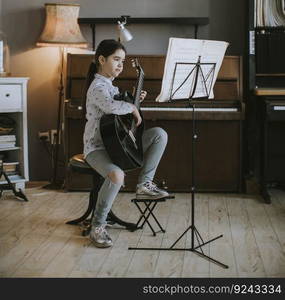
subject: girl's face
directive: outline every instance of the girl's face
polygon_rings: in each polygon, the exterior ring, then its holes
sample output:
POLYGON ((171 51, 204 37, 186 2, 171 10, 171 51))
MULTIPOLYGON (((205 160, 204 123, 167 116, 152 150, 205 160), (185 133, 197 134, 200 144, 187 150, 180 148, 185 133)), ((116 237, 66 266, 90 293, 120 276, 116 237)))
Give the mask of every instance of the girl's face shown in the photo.
POLYGON ((103 55, 99 56, 99 62, 101 67, 99 73, 100 74, 108 78, 116 77, 121 73, 123 69, 123 65, 125 58, 125 51, 121 49, 117 49, 114 53, 106 58, 103 55))

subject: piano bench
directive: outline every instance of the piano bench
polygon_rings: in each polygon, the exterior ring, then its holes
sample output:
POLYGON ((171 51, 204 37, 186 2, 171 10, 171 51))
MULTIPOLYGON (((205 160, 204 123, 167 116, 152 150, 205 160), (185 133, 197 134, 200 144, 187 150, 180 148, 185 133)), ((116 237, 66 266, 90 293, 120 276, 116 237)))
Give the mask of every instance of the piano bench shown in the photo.
POLYGON ((153 236, 156 236, 156 233, 161 232, 165 232, 161 225, 156 217, 153 212, 155 208, 159 202, 164 202, 168 199, 172 199, 176 197, 171 195, 172 196, 169 196, 157 199, 150 199, 152 198, 146 199, 139 199, 135 198, 130 200, 135 204, 138 209, 140 213, 140 216, 136 224, 136 229, 142 229, 145 224, 147 224, 150 228, 153 234, 153 236), (149 221, 151 215, 153 219, 159 228, 160 230, 156 232, 149 221), (139 204, 139 203, 143 203, 145 207, 142 208, 139 204))

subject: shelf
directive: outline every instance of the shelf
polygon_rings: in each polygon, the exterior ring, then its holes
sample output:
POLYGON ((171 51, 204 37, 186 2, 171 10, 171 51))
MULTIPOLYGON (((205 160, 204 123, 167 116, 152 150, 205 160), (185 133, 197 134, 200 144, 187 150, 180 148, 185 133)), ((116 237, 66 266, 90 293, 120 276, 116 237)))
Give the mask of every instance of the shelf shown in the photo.
POLYGON ((166 24, 187 25, 191 25, 195 27, 195 33, 194 35, 196 39, 198 35, 198 27, 209 24, 209 17, 165 17, 141 18, 126 16, 122 16, 118 18, 78 18, 78 23, 82 25, 90 25, 92 32, 92 49, 95 50, 95 26, 98 24, 110 24, 117 25, 117 22, 127 20, 127 25, 136 24, 166 24))
MULTIPOLYGON (((0 152, 1 158, 4 163, 10 161, 16 163, 17 161, 16 169, 17 175, 12 175, 13 169, 7 166, 6 173, 16 189, 25 189, 25 182, 29 181, 28 146, 27 114, 27 86, 29 78, 25 77, 6 77, 0 77, 0 98, 6 95, 11 95, 7 101, 1 106, 1 115, 9 117, 15 121, 13 125, 13 134, 11 131, 3 135, 14 135, 17 141, 6 141, 1 139, 0 152)), ((4 185, 8 185, 3 189, 11 189, 11 186, 7 183, 3 174, 2 174, 0 183, 1 191, 4 185)))
POLYGON ((17 112, 22 113, 23 113, 23 110, 21 109, 6 109, 5 112, 0 112, 3 113, 19 113, 17 112))
POLYGON ((276 96, 284 96, 285 94, 285 88, 256 88, 254 91, 255 95, 258 96, 271 96, 269 95, 276 96))
POLYGON ((9 148, 0 148, 0 151, 4 151, 17 150, 22 149, 19 147, 11 147, 9 148))
POLYGON ((269 76, 274 77, 285 76, 285 73, 256 73, 256 76, 261 77, 265 77, 269 76))
MULTIPOLYGON (((171 24, 194 25, 205 25, 209 24, 209 18, 207 17, 172 17, 150 18, 142 18, 130 17, 126 16, 127 20, 127 25, 136 24, 171 24)), ((90 25, 103 24, 117 24, 118 21, 124 21, 124 16, 123 16, 119 18, 79 18, 78 21, 79 24, 86 24, 90 25)))
POLYGON ((260 30, 275 31, 284 30, 285 32, 285 26, 259 26, 254 28, 256 29, 254 30, 260 30))
MULTIPOLYGON (((11 183, 24 182, 26 181, 26 179, 19 175, 11 175, 7 177, 10 179, 11 183)), ((9 183, 5 180, 0 180, 0 184, 2 185, 3 184, 7 184, 9 183)))

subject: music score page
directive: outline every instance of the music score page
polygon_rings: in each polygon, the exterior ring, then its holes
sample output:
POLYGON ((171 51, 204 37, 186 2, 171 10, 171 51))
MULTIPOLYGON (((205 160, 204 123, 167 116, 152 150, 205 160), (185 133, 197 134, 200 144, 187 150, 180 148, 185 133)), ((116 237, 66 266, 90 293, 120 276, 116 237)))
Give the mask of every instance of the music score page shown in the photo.
MULTIPOLYGON (((209 98, 214 98, 213 88, 227 48, 229 43, 222 41, 192 39, 176 38, 170 38, 168 48, 164 69, 161 91, 156 100, 158 102, 163 102, 178 99, 188 99, 193 87, 195 72, 193 69, 198 61, 200 55, 201 70, 206 77, 212 82, 209 93, 209 98), (214 66, 213 72, 211 72, 214 66)), ((196 88, 195 97, 199 97, 205 94, 205 88, 202 82, 202 78, 198 78, 196 88)))

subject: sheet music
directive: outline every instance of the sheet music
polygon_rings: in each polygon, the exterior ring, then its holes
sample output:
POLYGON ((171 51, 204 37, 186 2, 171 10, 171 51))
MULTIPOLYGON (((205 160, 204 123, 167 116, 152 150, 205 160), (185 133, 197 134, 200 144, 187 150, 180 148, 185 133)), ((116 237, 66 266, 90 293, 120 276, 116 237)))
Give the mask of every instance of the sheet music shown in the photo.
MULTIPOLYGON (((173 91, 189 76, 185 83, 193 82, 194 73, 189 75, 191 72, 191 67, 194 67, 194 64, 198 62, 199 56, 201 56, 200 63, 216 63, 214 75, 209 99, 214 97, 213 88, 215 82, 226 50, 229 44, 227 42, 207 40, 192 39, 174 38, 170 38, 164 69, 164 73, 160 95, 155 100, 159 102, 169 101, 171 94, 172 81, 176 63, 181 63, 177 65, 176 72, 178 71, 175 82, 173 84, 173 91), (188 63, 188 65, 183 65, 182 63, 188 63)), ((188 97, 191 92, 191 84, 184 84, 179 93, 173 99, 189 98, 188 97)), ((200 84, 198 79, 197 91, 196 89, 197 94, 204 93, 204 87, 200 84)), ((210 66, 203 65, 204 71, 207 74, 209 70, 204 68, 210 68, 210 66)))

